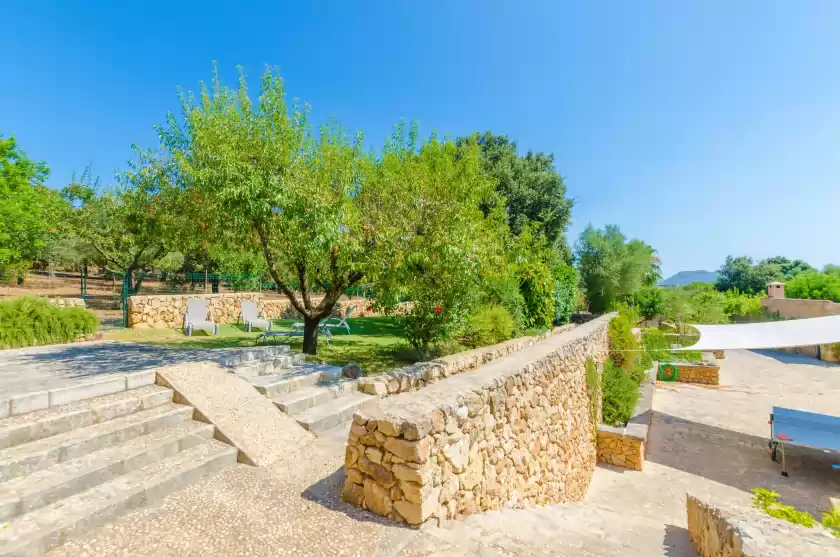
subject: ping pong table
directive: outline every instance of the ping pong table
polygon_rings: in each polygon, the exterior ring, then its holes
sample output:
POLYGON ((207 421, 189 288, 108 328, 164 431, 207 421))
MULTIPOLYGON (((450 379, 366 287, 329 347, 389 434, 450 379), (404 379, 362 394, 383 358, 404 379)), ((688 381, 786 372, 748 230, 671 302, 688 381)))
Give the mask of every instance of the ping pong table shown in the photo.
MULTIPOLYGON (((840 456, 840 417, 774 406, 770 417, 771 435, 769 443, 771 458, 774 462, 781 458, 783 476, 788 477, 785 459, 785 447, 806 448, 840 456)), ((832 468, 840 470, 840 464, 833 464, 832 468)))

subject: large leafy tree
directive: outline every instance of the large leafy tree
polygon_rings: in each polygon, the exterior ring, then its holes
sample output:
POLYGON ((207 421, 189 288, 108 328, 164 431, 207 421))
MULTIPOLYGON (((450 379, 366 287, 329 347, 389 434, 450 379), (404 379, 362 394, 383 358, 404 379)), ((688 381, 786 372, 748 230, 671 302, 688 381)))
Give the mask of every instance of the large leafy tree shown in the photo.
POLYGON ((62 196, 69 202, 65 222, 66 228, 90 247, 96 255, 95 261, 114 274, 124 275, 129 293, 134 294, 139 291, 145 274, 163 263, 181 226, 181 212, 172 185, 173 175, 166 162, 149 153, 139 153, 138 160, 132 163, 130 170, 119 176, 119 186, 114 189, 103 189, 88 171, 62 190, 62 196))
POLYGON ((402 318, 408 341, 421 351, 427 351, 430 344, 461 333, 471 310, 479 300, 491 268, 501 265, 507 228, 501 205, 496 203, 486 214, 479 207, 481 200, 492 200, 495 196, 492 180, 482 170, 481 154, 474 143, 463 143, 460 147, 433 137, 417 147, 415 128, 408 132, 400 126, 367 177, 373 190, 388 200, 390 219, 386 238, 388 248, 377 253, 375 265, 378 270, 376 286, 377 303, 392 310, 400 299, 407 298, 413 301, 410 312, 402 318))
POLYGON ((29 159, 19 147, 14 137, 4 138, 0 134, 0 272, 19 272, 28 267, 32 261, 41 256, 51 237, 57 222, 57 214, 60 209, 60 200, 56 194, 47 188, 44 184, 49 172, 45 163, 29 159))
POLYGON ((815 270, 813 267, 803 260, 800 259, 792 260, 782 256, 775 256, 762 261, 759 265, 778 265, 780 271, 786 280, 792 279, 799 274, 806 271, 811 271, 815 270))
MULTIPOLYGON (((554 166, 554 155, 530 151, 523 156, 518 155, 516 143, 506 136, 485 132, 457 139, 459 145, 477 144, 482 153, 484 170, 496 181, 496 187, 499 197, 494 199, 503 199, 511 231, 517 235, 530 228, 536 233, 544 235, 550 244, 568 260, 570 255, 566 243, 565 232, 570 222, 572 203, 566 196, 566 187, 562 177, 554 166)), ((485 200, 484 207, 488 206, 494 200, 485 200)))
POLYGON ((766 285, 770 282, 784 280, 785 276, 781 265, 767 261, 763 261, 757 264, 753 262, 752 258, 745 256, 736 257, 728 256, 724 264, 718 271, 718 277, 715 286, 718 290, 725 291, 736 289, 747 294, 758 294, 766 291, 766 285))
POLYGON ((637 239, 627 239, 616 225, 608 225, 603 229, 595 229, 590 224, 582 234, 575 248, 575 252, 582 283, 585 287, 587 300, 593 312, 604 312, 614 307, 617 302, 629 301, 631 297, 643 287, 653 285, 661 276, 659 260, 656 256, 656 251, 649 245, 637 239))
POLYGON ((159 128, 161 143, 178 169, 183 196, 190 201, 184 216, 211 245, 262 254, 269 275, 304 319, 304 352, 313 354, 317 351, 318 323, 330 315, 344 290, 359 282, 369 270, 374 251, 389 245, 387 221, 391 217, 392 199, 375 190, 367 176, 373 161, 363 150, 361 136, 349 141, 339 126, 327 125, 315 133, 307 123, 307 108, 287 105, 282 79, 269 69, 263 75, 258 100, 252 101, 243 75, 237 88, 226 87, 215 78, 211 91, 203 84, 198 96, 183 96, 183 116, 170 115, 166 126, 159 128), (316 287, 324 294, 319 300, 312 295, 316 287))

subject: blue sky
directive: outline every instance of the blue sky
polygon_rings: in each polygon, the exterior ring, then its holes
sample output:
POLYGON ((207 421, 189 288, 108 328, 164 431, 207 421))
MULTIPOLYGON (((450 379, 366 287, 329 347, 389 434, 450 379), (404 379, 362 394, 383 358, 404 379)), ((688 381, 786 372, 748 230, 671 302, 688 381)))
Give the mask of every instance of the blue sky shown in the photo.
POLYGON ((574 200, 572 239, 587 225, 615 224, 659 249, 666 276, 680 270, 717 269, 727 254, 746 254, 758 258, 779 254, 802 258, 817 266, 840 262, 837 222, 840 203, 840 3, 835 0, 792 2, 765 0, 518 2, 461 1, 247 2, 147 2, 5 0, 0 25, 0 133, 15 134, 30 157, 45 160, 53 170, 49 184, 60 187, 89 164, 107 183, 131 156, 131 143, 153 148, 158 143, 152 126, 177 107, 176 86, 195 89, 199 80, 211 77, 211 61, 217 60, 224 79, 235 80, 237 64, 244 66, 254 85, 266 64, 279 66, 290 94, 311 103, 315 118, 336 118, 349 128, 363 130, 370 144, 380 144, 395 123, 405 118, 418 121, 423 131, 454 136, 485 129, 513 137, 522 149, 552 152, 574 200))

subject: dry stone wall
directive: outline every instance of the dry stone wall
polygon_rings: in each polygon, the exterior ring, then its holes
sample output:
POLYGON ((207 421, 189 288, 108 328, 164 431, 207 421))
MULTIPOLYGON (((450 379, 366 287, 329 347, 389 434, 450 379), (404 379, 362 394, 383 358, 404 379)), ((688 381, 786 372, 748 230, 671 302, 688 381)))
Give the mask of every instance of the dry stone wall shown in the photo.
POLYGON ((840 555, 840 539, 835 538, 825 529, 819 526, 810 529, 771 517, 751 507, 728 504, 723 508, 688 494, 686 499, 688 531, 700 557, 824 557, 840 555))
POLYGON ((611 316, 605 316, 469 371, 445 379, 420 390, 384 399, 376 411, 356 413, 348 439, 345 463, 346 478, 342 497, 352 504, 388 518, 417 526, 430 522, 440 523, 490 509, 518 508, 580 500, 585 496, 596 462, 594 409, 601 405, 587 384, 585 366, 588 357, 602 363, 608 352, 607 325, 611 316))
POLYGON ((705 362, 701 364, 678 363, 674 364, 677 368, 678 372, 677 380, 681 382, 714 385, 719 385, 719 366, 710 362, 705 362))
MULTIPOLYGON (((158 295, 144 296, 133 296, 129 298, 128 309, 128 326, 134 328, 181 328, 189 299, 205 299, 209 301, 209 307, 215 323, 234 323, 239 319, 242 299, 256 302, 259 308, 270 319, 301 317, 286 298, 269 297, 261 293, 226 293, 222 294, 158 295)), ((336 313, 343 317, 349 309, 353 308, 352 317, 368 317, 381 315, 370 304, 370 300, 340 300, 336 306, 336 313)))
POLYGON ((495 359, 517 352, 551 336, 575 328, 577 324, 567 324, 542 334, 513 339, 500 343, 470 350, 432 360, 398 368, 383 374, 361 379, 358 384, 358 389, 365 393, 381 397, 416 390, 453 375, 474 369, 495 359))

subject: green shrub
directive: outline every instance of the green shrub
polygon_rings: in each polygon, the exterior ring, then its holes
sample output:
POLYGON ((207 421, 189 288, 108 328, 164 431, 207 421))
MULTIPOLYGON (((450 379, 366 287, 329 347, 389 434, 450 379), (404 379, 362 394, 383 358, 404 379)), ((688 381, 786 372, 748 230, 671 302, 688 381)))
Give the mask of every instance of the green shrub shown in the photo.
POLYGON ((572 313, 575 309, 577 302, 579 276, 575 268, 562 262, 552 266, 552 273, 555 283, 555 303, 553 325, 562 325, 570 322, 572 313))
POLYGON ((466 336, 469 345, 475 347, 495 344, 511 338, 515 328, 514 319, 504 307, 497 305, 480 307, 470 318, 466 336))
POLYGON ((625 314, 621 313, 611 320, 608 328, 609 348, 609 355, 614 364, 628 372, 633 371, 639 367, 640 354, 638 341, 632 331, 632 326, 630 321, 625 314))
POLYGON ((504 307, 512 317, 514 322, 514 335, 520 334, 527 328, 525 316, 526 311, 524 298, 520 290, 520 284, 518 279, 514 276, 501 280, 490 280, 486 287, 485 298, 487 305, 499 305, 504 307))
POLYGON ((785 283, 785 288, 786 296, 790 298, 831 300, 835 302, 840 302, 840 275, 833 273, 822 273, 815 271, 807 271, 799 274, 785 283))
POLYGON ((798 510, 791 506, 783 504, 777 501, 778 493, 761 488, 757 488, 750 491, 754 494, 752 501, 754 506, 762 510, 772 517, 787 521, 791 523, 801 525, 807 528, 811 528, 818 523, 811 514, 807 512, 798 510))
POLYGON ((822 525, 826 528, 836 537, 840 538, 840 506, 836 506, 829 512, 823 512, 822 525))
POLYGON ((602 412, 603 410, 603 423, 610 425, 621 425, 626 423, 631 416, 639 396, 639 383, 632 377, 630 373, 615 365, 611 360, 606 360, 604 368, 602 412))
POLYGON ((61 308, 49 302, 44 298, 24 297, 0 303, 0 348, 11 348, 69 342, 76 340, 79 336, 95 332, 98 328, 98 320, 92 312, 82 308, 61 308))
POLYGON ((527 328, 547 328, 551 326, 555 315, 555 282, 547 265, 540 263, 534 263, 527 268, 521 276, 522 280, 520 288, 525 304, 525 324, 527 328))
POLYGON ((761 304, 762 295, 752 295, 740 292, 737 289, 724 292, 723 310, 729 319, 735 318, 746 319, 758 319, 762 318, 764 313, 761 304))

